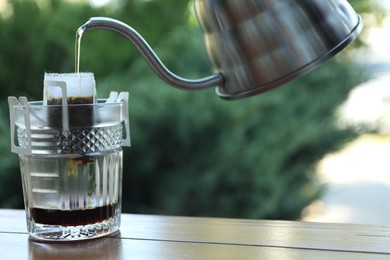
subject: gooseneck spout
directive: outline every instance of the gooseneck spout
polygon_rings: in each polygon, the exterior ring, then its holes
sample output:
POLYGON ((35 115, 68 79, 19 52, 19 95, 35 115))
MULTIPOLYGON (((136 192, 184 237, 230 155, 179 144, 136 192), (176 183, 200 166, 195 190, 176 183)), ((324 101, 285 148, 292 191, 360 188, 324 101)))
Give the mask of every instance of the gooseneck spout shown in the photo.
POLYGON ((215 86, 223 85, 224 80, 222 74, 218 73, 207 77, 195 80, 187 79, 178 76, 168 70, 148 44, 138 32, 128 25, 120 21, 111 18, 101 17, 94 17, 89 19, 86 23, 79 28, 77 32, 78 37, 81 37, 85 31, 99 29, 103 29, 117 32, 129 40, 137 49, 142 55, 148 64, 159 77, 167 83, 178 88, 188 90, 199 90, 215 86))

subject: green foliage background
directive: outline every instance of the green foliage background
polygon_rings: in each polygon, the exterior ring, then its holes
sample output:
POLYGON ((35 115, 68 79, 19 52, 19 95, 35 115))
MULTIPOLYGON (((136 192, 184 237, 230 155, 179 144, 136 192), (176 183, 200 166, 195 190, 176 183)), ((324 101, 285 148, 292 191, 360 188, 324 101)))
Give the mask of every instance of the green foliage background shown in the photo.
MULTIPOLYGON (((350 89, 365 79, 362 68, 355 64, 343 54, 319 69, 285 87, 274 90, 263 95, 239 101, 230 102, 219 99, 212 90, 189 93, 169 87, 155 76, 132 46, 120 36, 106 31, 86 32, 82 40, 81 69, 95 72, 99 97, 105 97, 110 90, 130 91, 130 106, 132 149, 125 149, 123 195, 123 212, 180 215, 286 219, 296 219, 300 217, 302 209, 321 195, 321 188, 316 180, 314 168, 317 161, 355 136, 351 130, 342 130, 337 127, 333 113, 336 106, 343 102, 350 89)), ((124 21, 132 26, 145 38, 168 67, 179 75, 192 78, 202 77, 210 74, 211 68, 204 50, 202 34, 196 25, 189 0, 143 1, 139 0, 115 1, 104 7, 92 7, 85 2, 69 2, 57 0, 9 0, 9 7, 2 15, 0 21, 0 129, 2 138, 0 142, 0 207, 22 208, 23 204, 17 155, 10 153, 7 96, 27 95, 30 100, 42 98, 42 81, 44 71, 61 72, 70 72, 74 70, 74 43, 76 29, 91 16, 108 16, 124 21)), ((369 1, 351 1, 361 13, 370 11, 369 1)))

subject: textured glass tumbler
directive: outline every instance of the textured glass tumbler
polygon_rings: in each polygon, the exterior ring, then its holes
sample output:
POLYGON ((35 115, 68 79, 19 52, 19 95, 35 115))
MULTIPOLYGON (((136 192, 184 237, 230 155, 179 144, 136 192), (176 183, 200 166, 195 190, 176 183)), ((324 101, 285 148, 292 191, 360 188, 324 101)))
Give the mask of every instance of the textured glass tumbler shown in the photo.
POLYGON ((109 99, 103 99, 93 104, 46 105, 42 102, 28 102, 23 98, 9 97, 11 125, 11 141, 12 151, 19 154, 20 165, 27 222, 27 227, 31 238, 39 240, 54 241, 65 241, 89 239, 105 236, 119 231, 121 211, 122 177, 122 167, 123 161, 122 146, 130 146, 127 105, 128 93, 122 94, 113 93, 109 99))
POLYGON ((28 155, 19 155, 28 230, 32 238, 47 240, 77 240, 94 238, 110 234, 118 230, 120 225, 122 175, 122 148, 107 153, 78 156, 68 155, 49 158, 40 156, 28 155))

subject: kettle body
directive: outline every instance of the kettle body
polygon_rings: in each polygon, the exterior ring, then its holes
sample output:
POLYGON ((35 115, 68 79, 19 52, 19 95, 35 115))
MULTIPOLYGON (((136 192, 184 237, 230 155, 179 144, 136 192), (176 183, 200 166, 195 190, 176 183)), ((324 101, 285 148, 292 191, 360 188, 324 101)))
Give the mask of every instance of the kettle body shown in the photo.
POLYGON ((357 36, 361 29, 362 22, 360 18, 346 0, 252 0, 248 1, 226 0, 195 0, 195 9, 200 24, 204 32, 206 48, 215 70, 224 76, 224 85, 216 89, 219 95, 226 98, 239 98, 264 92, 294 79, 311 70, 341 50, 357 36))

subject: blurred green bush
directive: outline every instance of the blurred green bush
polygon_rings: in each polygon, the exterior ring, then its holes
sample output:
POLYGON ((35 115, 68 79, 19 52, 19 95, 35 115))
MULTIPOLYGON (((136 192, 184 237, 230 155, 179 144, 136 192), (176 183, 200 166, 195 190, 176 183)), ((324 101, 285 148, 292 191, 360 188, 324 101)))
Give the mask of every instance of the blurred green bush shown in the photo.
MULTIPOLYGON (((253 218, 296 219, 300 217, 302 209, 321 195, 321 187, 316 180, 315 167, 317 161, 355 136, 352 131, 339 129, 336 125, 333 110, 344 100, 350 89, 365 79, 362 69, 343 56, 328 63, 316 71, 284 87, 254 98, 231 102, 221 100, 210 90, 190 93, 169 87, 155 76, 131 45, 119 36, 105 31, 86 32, 82 40, 81 69, 93 71, 97 80, 98 96, 105 97, 110 90, 130 91, 130 110, 132 149, 125 149, 123 195, 123 212, 142 213, 253 218)), ((23 207, 18 161, 16 155, 10 153, 8 113, 6 97, 12 95, 26 95, 31 99, 41 99, 43 73, 47 71, 60 72, 70 72, 74 70, 74 40, 76 29, 91 16, 108 16, 122 20, 131 25, 140 32, 170 69, 181 76, 195 78, 208 75, 211 69, 204 49, 202 35, 198 27, 194 25, 189 0, 140 1, 114 1, 113 5, 97 8, 82 2, 78 3, 54 0, 21 1, 9 0, 9 13, 2 14, 0 21, 0 86, 1 90, 0 115, 1 129, 0 155, 2 166, 0 173, 0 207, 23 207)))

